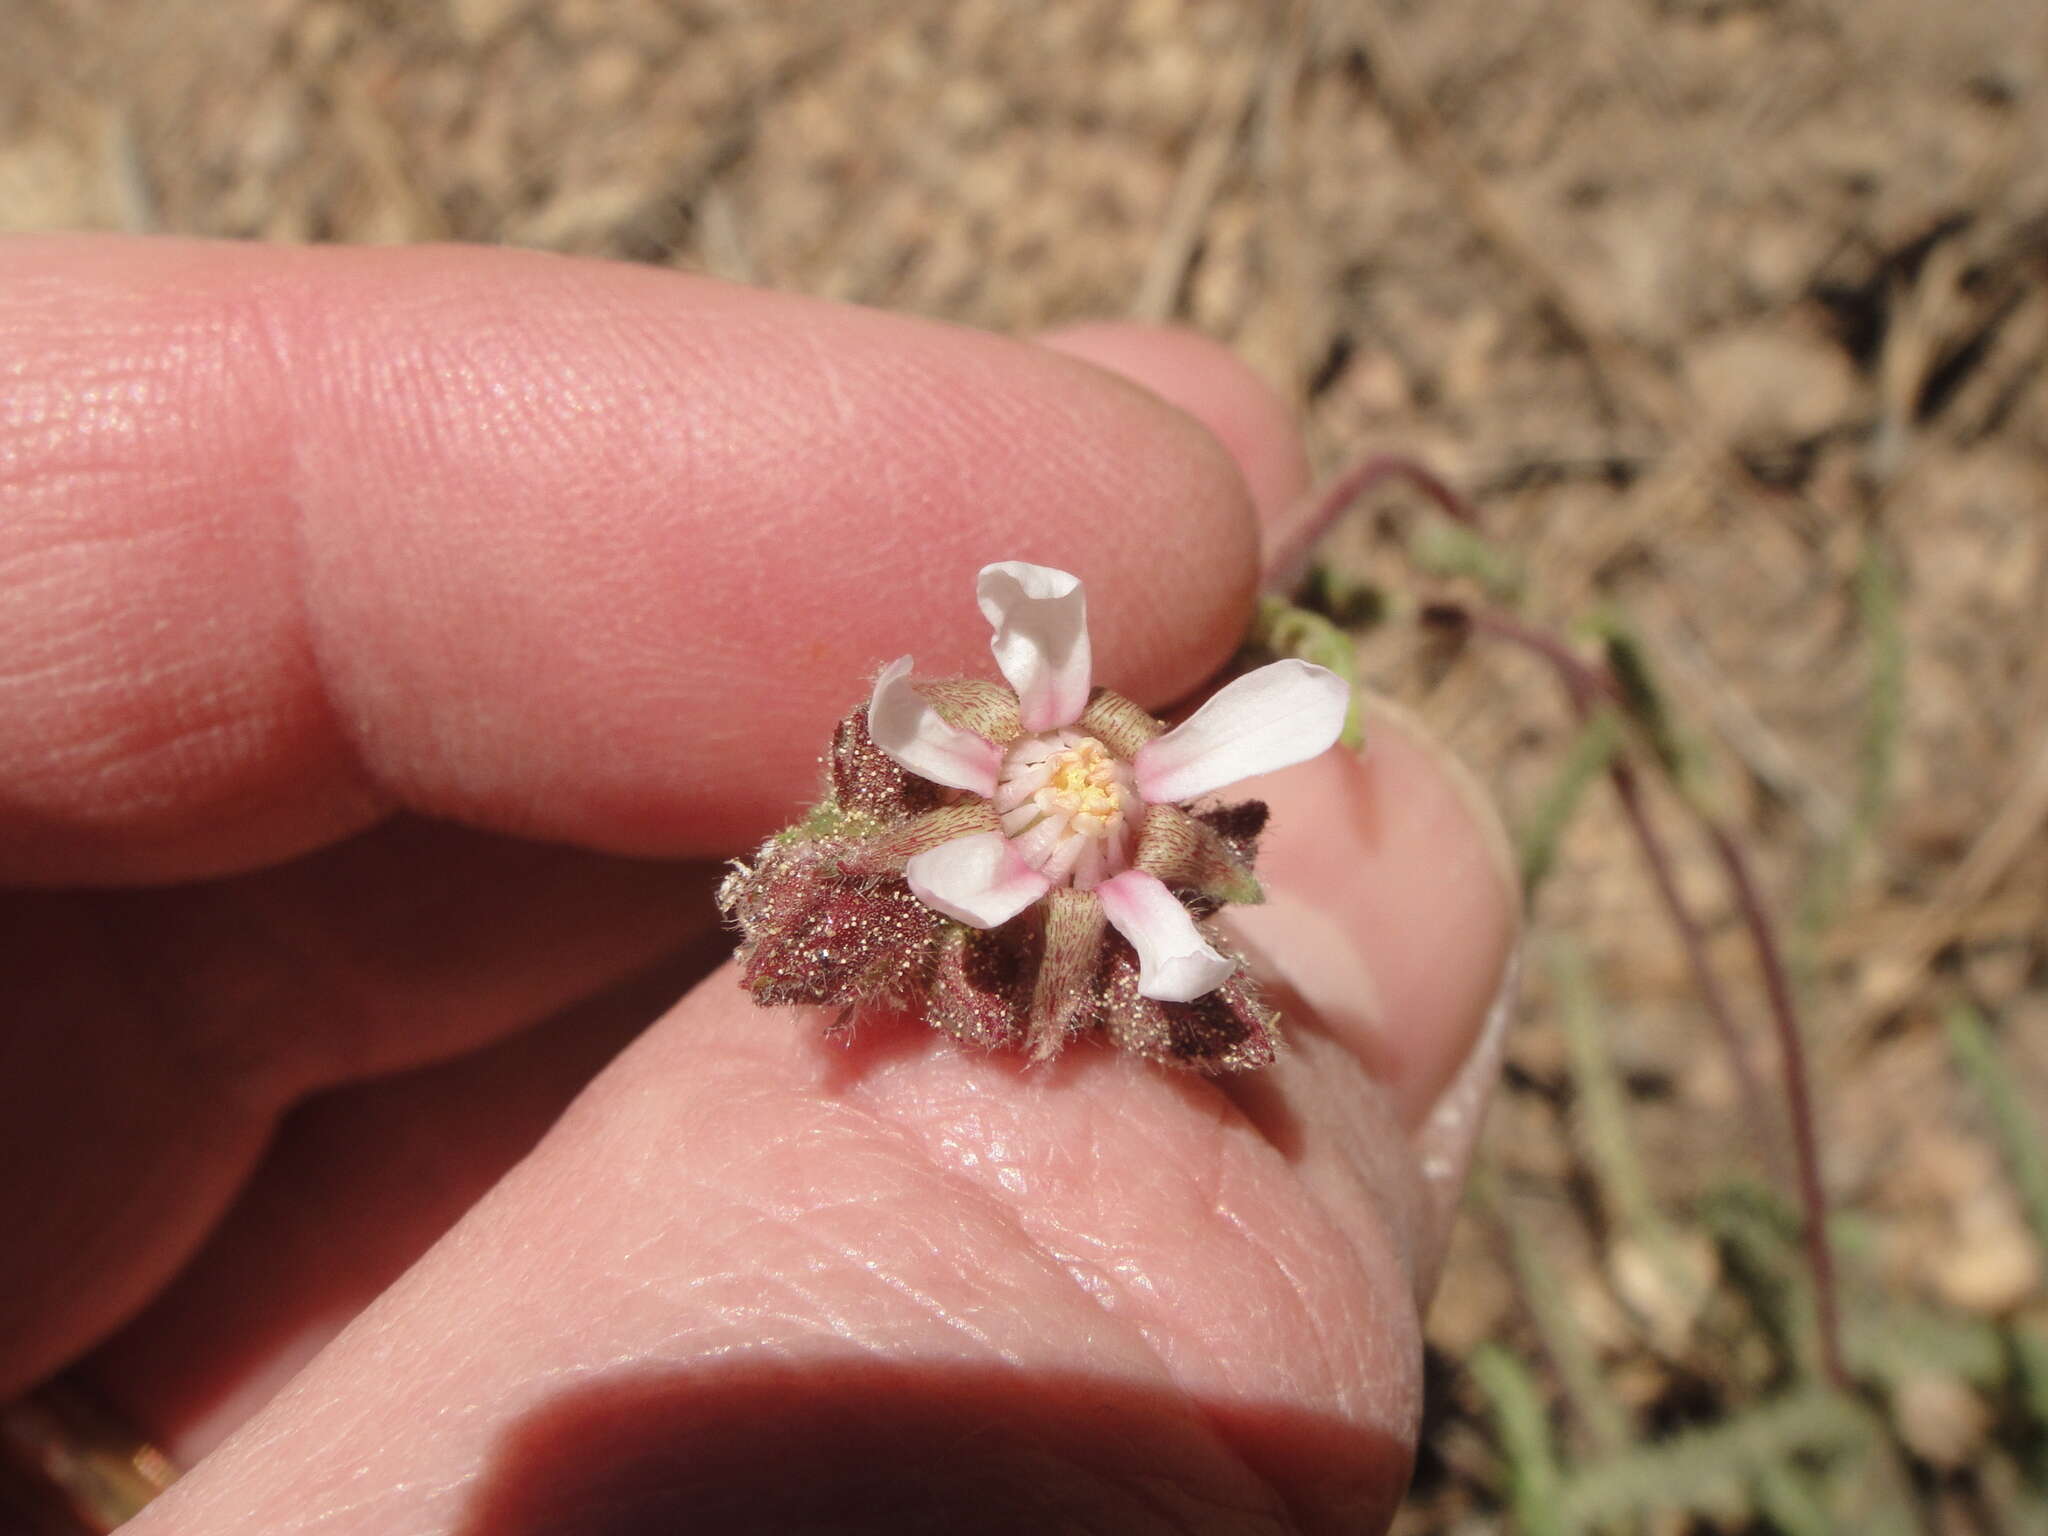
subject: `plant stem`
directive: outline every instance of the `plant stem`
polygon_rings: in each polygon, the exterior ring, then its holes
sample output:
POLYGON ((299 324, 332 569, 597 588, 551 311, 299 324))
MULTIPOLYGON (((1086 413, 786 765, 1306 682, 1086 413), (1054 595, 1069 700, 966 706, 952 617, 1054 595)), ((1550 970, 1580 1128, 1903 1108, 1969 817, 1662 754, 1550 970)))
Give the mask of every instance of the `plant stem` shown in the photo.
MULTIPOLYGON (((1703 1006, 1729 1060, 1754 1138, 1776 1174, 1785 1175, 1778 1138, 1771 1134, 1762 1082, 1708 952, 1704 930, 1678 885, 1673 861, 1643 798, 1638 777, 1627 755, 1616 753, 1606 770, 1668 917, 1678 935, 1703 1006)), ((1599 708, 1622 703, 1620 691, 1603 667, 1585 660, 1559 637, 1507 615, 1440 602, 1423 609, 1423 621, 1463 627, 1507 642, 1545 659, 1559 676, 1583 725, 1599 708)))
MULTIPOLYGON (((1832 1385, 1847 1391, 1850 1382, 1840 1344, 1840 1321, 1825 1188, 1820 1175, 1817 1136, 1805 1051, 1792 992, 1772 923, 1735 837, 1701 806, 1693 806, 1728 878, 1758 962, 1780 1051, 1785 1104, 1792 1131, 1796 1182, 1803 1218, 1805 1249, 1814 1284, 1821 1364, 1832 1385)), ((1680 894, 1668 854, 1655 831, 1629 762, 1617 757, 1609 770, 1668 912, 1678 926, 1702 999, 1729 1049, 1747 1093, 1753 1093, 1751 1117, 1761 1120, 1761 1093, 1706 952, 1703 933, 1680 894)), ((1423 609, 1424 622, 1461 627, 1508 641, 1545 659, 1559 675, 1582 722, 1597 701, 1626 702, 1610 673, 1578 656, 1561 638, 1509 616, 1438 602, 1423 609)))
POLYGON ((1843 1355, 1832 1247, 1827 1227, 1828 1201, 1820 1170, 1816 1125, 1804 1042, 1790 984, 1771 919, 1739 844, 1720 822, 1703 817, 1708 835, 1730 881, 1755 952, 1780 1049, 1784 1088, 1792 1131, 1807 1255, 1814 1282, 1819 1340, 1823 1369, 1834 1386, 1847 1392, 1852 1385, 1843 1355))
POLYGON ((1390 479, 1404 480, 1428 497, 1444 515, 1467 527, 1477 528, 1481 522, 1474 506, 1419 460, 1396 454, 1372 455, 1315 491, 1300 510, 1291 515, 1266 561, 1266 590, 1288 595, 1296 591, 1306 576, 1313 551, 1339 517, 1372 488, 1390 479))
POLYGON ((1672 858, 1642 796, 1640 781, 1632 763, 1618 758, 1610 768, 1610 780, 1658 891, 1659 900, 1678 935, 1702 1003, 1729 1059, 1751 1132, 1773 1174, 1783 1180, 1787 1174, 1780 1137, 1772 1133, 1761 1077, 1747 1043, 1735 1022, 1734 1010, 1710 957, 1704 928, 1679 887, 1672 858))

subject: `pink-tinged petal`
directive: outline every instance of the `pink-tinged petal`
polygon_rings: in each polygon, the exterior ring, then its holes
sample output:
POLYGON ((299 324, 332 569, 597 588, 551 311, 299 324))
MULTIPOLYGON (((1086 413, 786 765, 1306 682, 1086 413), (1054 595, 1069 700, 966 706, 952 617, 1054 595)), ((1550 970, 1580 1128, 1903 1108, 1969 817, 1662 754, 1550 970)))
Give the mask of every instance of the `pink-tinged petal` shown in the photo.
POLYGON ((1111 833, 1105 853, 1105 862, 1108 869, 1119 872, 1130 866, 1133 835, 1131 823, 1127 822, 1111 833))
POLYGON ((978 575, 977 596, 980 608, 996 632, 990 645, 1000 671, 1018 695, 1023 726, 1027 732, 1047 731, 1076 721, 1086 707, 1092 680, 1091 648, 1086 625, 1085 594, 1078 578, 1064 571, 1015 561, 986 565, 978 575))
POLYGON ((1065 837, 1072 820, 1070 813, 1052 812, 1027 831, 1012 840, 1016 853, 1032 868, 1043 868, 1065 837))
POLYGON ((1214 695, 1186 721, 1143 747, 1133 761, 1138 792, 1150 803, 1182 803, 1252 776, 1278 770, 1317 756, 1339 739, 1350 700, 1349 687, 1333 671, 1292 658, 1273 663, 1238 678, 1214 695))
POLYGON ((1053 882, 1029 866, 999 832, 983 832, 957 838, 912 857, 903 870, 911 891, 923 903, 946 916, 978 929, 996 928, 1045 895, 1053 882))
POLYGON ((883 669, 873 689, 867 720, 869 734, 879 748, 906 770, 929 781, 988 797, 994 793, 1001 761, 1001 751, 984 737, 947 723, 915 689, 909 678, 913 659, 905 655, 883 669))
POLYGON ((1069 882, 1085 849, 1095 845, 1096 840, 1082 835, 1072 835, 1058 842, 1040 867, 1040 872, 1051 880, 1064 883, 1069 882))
POLYGON ((1027 801, 1008 811, 1000 813, 1000 825, 1004 835, 1015 838, 1032 826, 1044 814, 1035 803, 1027 801))
POLYGON ((1084 845, 1070 873, 1071 882, 1077 889, 1088 890, 1100 883, 1107 872, 1107 842, 1101 839, 1090 838, 1080 840, 1084 845))
POLYGON ((1141 871, 1131 869, 1093 887, 1109 921, 1131 944, 1139 957, 1139 994, 1161 1002, 1190 1002, 1213 991, 1228 979, 1236 967, 1204 941, 1189 912, 1160 880, 1141 871))

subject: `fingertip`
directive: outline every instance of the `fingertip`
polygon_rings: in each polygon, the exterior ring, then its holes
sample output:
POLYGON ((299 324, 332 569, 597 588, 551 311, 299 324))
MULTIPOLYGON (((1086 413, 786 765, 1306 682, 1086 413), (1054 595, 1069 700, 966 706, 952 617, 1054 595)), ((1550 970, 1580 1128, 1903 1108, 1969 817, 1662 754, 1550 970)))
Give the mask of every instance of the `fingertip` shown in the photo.
POLYGON ((1191 330, 1099 321, 1064 328, 1039 336, 1040 344, 1130 380, 1200 422, 1228 451, 1250 492, 1262 525, 1273 525, 1307 489, 1310 466, 1295 414, 1279 394, 1234 351, 1191 330))
POLYGON ((973 573, 994 559, 1069 568, 1088 582, 1101 681, 1157 706, 1191 691, 1239 642, 1258 581, 1255 512, 1228 452, 1190 416, 1054 350, 920 321, 640 268, 475 248, 297 250, 98 238, 0 247, 0 333, 34 364, 28 432, 0 433, 0 479, 22 513, 0 530, 10 580, 47 577, 35 598, 0 608, 10 653, 46 662, 0 684, 14 730, 0 761, 0 869, 44 883, 176 878, 250 867, 317 845, 390 804, 490 828, 640 855, 729 852, 785 820, 814 790, 814 753, 881 658, 914 649, 924 669, 987 674, 987 633, 973 605, 973 573))

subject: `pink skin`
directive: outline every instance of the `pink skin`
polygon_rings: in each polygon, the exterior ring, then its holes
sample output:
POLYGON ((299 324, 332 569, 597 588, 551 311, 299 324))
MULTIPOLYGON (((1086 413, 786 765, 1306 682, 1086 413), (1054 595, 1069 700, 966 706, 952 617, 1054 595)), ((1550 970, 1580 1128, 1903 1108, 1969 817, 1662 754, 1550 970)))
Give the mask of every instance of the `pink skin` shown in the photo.
POLYGON ((1443 1198, 1417 1175, 1417 1144, 1461 1159, 1431 1110, 1476 1038, 1515 920, 1487 829, 1421 738, 1387 727, 1362 769, 1317 762, 1275 777, 1272 883, 1315 920, 1260 933, 1297 1050, 1262 1078, 1209 1085, 1084 1048, 1039 1072, 882 1027, 841 1046, 806 1018, 758 1011, 716 970, 584 1087, 606 1054, 703 969, 705 869, 573 851, 708 859, 764 834, 813 788, 812 752, 879 659, 916 649, 921 673, 990 672, 971 577, 991 557, 1063 565, 1088 581, 1101 679, 1157 707, 1190 693, 1227 656, 1246 615, 1258 528, 1300 490, 1270 400, 1226 357, 1183 336, 1093 331, 1087 355, 1181 401, 1255 470, 1256 505, 1209 434, 1142 391, 1038 347, 649 272, 482 251, 300 252, 101 240, 0 242, 0 340, 37 369, 0 397, 0 872, 33 891, 5 898, 13 1031, 0 1039, 0 1166, 40 1171, 1 1185, 0 1390, 99 1346, 86 1368, 125 1409, 200 1464, 136 1532, 623 1529, 780 1497, 887 1519, 898 1495, 1134 1528, 1179 1511, 1360 1530, 1392 1508, 1413 1446, 1418 1300, 1441 1247, 1443 1198))

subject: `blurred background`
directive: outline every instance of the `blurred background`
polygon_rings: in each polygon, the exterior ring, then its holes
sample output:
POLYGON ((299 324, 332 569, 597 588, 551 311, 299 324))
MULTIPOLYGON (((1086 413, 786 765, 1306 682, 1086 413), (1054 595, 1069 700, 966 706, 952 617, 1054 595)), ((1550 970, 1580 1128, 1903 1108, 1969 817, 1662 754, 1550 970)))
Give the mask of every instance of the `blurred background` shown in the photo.
POLYGON ((1377 483, 1328 539, 1304 601, 1344 629, 1366 677, 1422 710, 1497 791, 1520 838, 1536 915, 1507 1077, 1432 1326, 1427 1443, 1401 1531, 2048 1531, 2048 924, 2048 7, 2039 0, 775 0, 7 0, 0 68, 0 229, 103 228, 286 241, 481 240, 668 265, 1012 332, 1113 315, 1183 323, 1232 344, 1296 407, 1322 474, 1389 453, 1415 457, 1477 505, 1479 532, 1453 524, 1397 475, 1377 483), (1744 850, 1775 928, 1809 1056, 1850 1392, 1828 1383, 1769 995, 1715 829, 1744 850), (1582 726, 1547 662, 1470 616, 1482 608, 1619 669, 1630 707, 1582 726), (1665 845, 1666 894, 1641 846, 1644 822, 1665 845))

